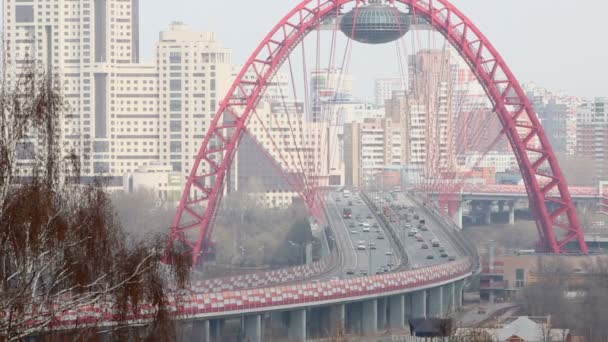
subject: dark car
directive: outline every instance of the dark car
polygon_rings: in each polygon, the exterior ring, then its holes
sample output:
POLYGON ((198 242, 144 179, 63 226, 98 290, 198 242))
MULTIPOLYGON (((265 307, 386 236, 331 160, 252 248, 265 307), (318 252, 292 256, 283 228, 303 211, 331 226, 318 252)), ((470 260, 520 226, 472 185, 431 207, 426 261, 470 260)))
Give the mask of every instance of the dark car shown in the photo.
POLYGON ((367 214, 366 218, 369 219, 373 218, 372 217, 372 215, 371 214, 367 214))
POLYGON ((346 274, 349 275, 354 275, 355 273, 356 272, 352 269, 350 269, 346 271, 346 274))
POLYGON ((426 244, 422 244, 421 247, 421 249, 429 249, 429 246, 426 244))
POLYGON ((379 234, 377 237, 378 240, 383 240, 384 239, 384 235, 379 234))
POLYGON ((454 261, 457 259, 453 256, 450 256, 449 259, 449 261, 454 261))
POLYGON ((428 254, 427 259, 434 259, 434 256, 433 255, 429 255, 428 254))
POLYGON ((443 258, 447 258, 448 256, 448 254, 444 252, 439 255, 443 258))

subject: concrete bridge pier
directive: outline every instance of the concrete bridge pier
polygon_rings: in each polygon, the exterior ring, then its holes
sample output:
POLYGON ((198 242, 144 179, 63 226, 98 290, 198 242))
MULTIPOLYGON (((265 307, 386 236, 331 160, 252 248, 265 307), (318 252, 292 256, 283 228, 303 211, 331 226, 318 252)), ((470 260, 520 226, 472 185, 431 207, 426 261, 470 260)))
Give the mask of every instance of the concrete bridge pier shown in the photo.
POLYGON ((516 203, 515 201, 511 201, 509 204, 509 215, 508 222, 509 220, 509 225, 514 225, 515 223, 515 211, 516 203))
POLYGON ((388 298, 384 297, 385 298, 378 298, 377 301, 377 329, 381 331, 382 331, 386 330, 387 326, 387 322, 388 298))
POLYGON ((225 323, 224 319, 211 319, 210 321, 209 319, 210 335, 210 341, 213 342, 221 342, 222 340, 225 323))
POLYGON ((377 333, 378 327, 378 300, 374 299, 375 300, 369 300, 362 303, 362 331, 364 335, 371 335, 377 333))
POLYGON ((346 305, 345 314, 346 320, 345 318, 346 329, 347 333, 354 334, 362 334, 362 320, 363 322, 362 313, 362 303, 356 302, 352 303, 346 305))
POLYGON ((451 283, 445 285, 441 287, 442 289, 442 294, 443 304, 442 302, 443 311, 444 315, 448 315, 455 311, 455 283, 451 283))
POLYGON ((327 325, 324 329, 329 337, 333 337, 338 335, 344 333, 345 329, 346 315, 345 308, 345 304, 338 304, 327 307, 324 311, 327 316, 327 319, 324 318, 323 320, 327 325))
POLYGON ((203 321, 196 321, 192 323, 192 330, 191 337, 190 341, 195 342, 211 342, 210 325, 210 320, 205 320, 203 321))
POLYGON ((411 299, 411 318, 427 318, 427 290, 422 290, 413 293, 409 295, 411 299))
POLYGON ((249 342, 262 342, 262 322, 261 315, 249 315, 243 317, 243 321, 245 340, 249 342))
POLYGON ((300 310, 289 311, 288 314, 289 320, 287 328, 288 332, 288 337, 291 341, 298 342, 302 342, 306 341, 307 337, 307 333, 306 329, 307 325, 307 317, 305 309, 298 309, 300 310))
POLYGON ((397 295, 388 298, 388 326, 389 330, 394 331, 402 330, 404 328, 405 310, 405 295, 397 295))
POLYGON ((461 280, 455 283, 455 292, 456 296, 455 301, 457 310, 461 310, 460 309, 463 305, 463 297, 465 282, 465 280, 461 280))
POLYGON ((444 313, 443 304, 443 289, 440 285, 432 288, 428 290, 428 295, 427 299, 428 303, 428 318, 442 318, 444 313))

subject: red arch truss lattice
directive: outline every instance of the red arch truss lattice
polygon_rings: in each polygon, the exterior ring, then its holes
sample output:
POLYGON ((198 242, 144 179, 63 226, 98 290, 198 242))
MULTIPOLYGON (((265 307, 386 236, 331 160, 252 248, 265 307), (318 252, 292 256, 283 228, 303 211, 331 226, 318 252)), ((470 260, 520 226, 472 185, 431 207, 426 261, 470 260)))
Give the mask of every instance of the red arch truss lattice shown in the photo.
MULTIPOLYGON (((566 244, 571 241, 577 241, 583 253, 587 252, 582 229, 564 177, 552 148, 531 104, 515 77, 493 45, 470 20, 447 0, 390 0, 391 4, 400 3, 407 5, 413 14, 424 18, 451 43, 469 65, 484 88, 493 105, 516 156, 527 190, 531 206, 534 212, 542 246, 547 252, 562 253, 566 244)), ((241 137, 245 133, 248 120, 272 78, 292 51, 310 31, 316 27, 326 18, 337 13, 343 5, 360 0, 304 0, 286 15, 261 42, 235 79, 212 122, 201 146, 187 182, 173 225, 167 249, 171 249, 177 240, 192 248, 194 265, 200 261, 210 237, 211 227, 223 195, 225 181, 241 137), (255 79, 244 79, 245 74, 255 75, 255 79)), ((314 194, 301 192, 311 211, 318 204, 314 194)))

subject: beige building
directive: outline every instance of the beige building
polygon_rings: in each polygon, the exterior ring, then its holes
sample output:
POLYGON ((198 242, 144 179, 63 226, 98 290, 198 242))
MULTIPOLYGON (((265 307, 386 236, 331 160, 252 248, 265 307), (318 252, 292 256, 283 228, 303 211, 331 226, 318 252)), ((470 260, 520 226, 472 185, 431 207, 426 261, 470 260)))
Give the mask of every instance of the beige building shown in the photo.
POLYGON ((161 32, 156 49, 156 62, 158 70, 159 94, 159 153, 161 163, 172 166, 173 170, 188 175, 193 165, 194 159, 212 121, 220 102, 226 94, 232 74, 231 51, 223 47, 212 32, 197 31, 182 23, 177 22, 172 24, 169 30, 161 32))
POLYGON ((389 119, 367 119, 362 123, 353 123, 345 124, 344 129, 344 147, 345 181, 345 186, 355 186, 360 187, 366 185, 372 185, 376 175, 382 172, 388 167, 399 167, 401 163, 402 150, 401 139, 402 134, 400 130, 401 126, 389 119))

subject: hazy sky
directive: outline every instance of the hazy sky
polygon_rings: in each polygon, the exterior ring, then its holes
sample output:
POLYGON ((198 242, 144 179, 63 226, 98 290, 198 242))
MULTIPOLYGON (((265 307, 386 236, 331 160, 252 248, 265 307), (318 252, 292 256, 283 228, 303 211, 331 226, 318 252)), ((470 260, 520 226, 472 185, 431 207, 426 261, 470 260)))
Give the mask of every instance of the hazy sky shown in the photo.
MULTIPOLYGON (((597 0, 511 0, 507 1, 489 0, 452 0, 455 4, 477 24, 502 54, 521 82, 533 81, 550 89, 562 89, 569 94, 587 96, 608 96, 608 21, 606 17, 608 2, 597 0)), ((141 2, 141 51, 143 58, 151 58, 159 30, 165 29, 172 20, 183 21, 198 29, 215 31, 222 42, 234 52, 234 63, 242 63, 265 35, 287 11, 300 0, 145 0, 141 2)), ((366 75, 358 75, 358 81, 365 81, 366 75)))

